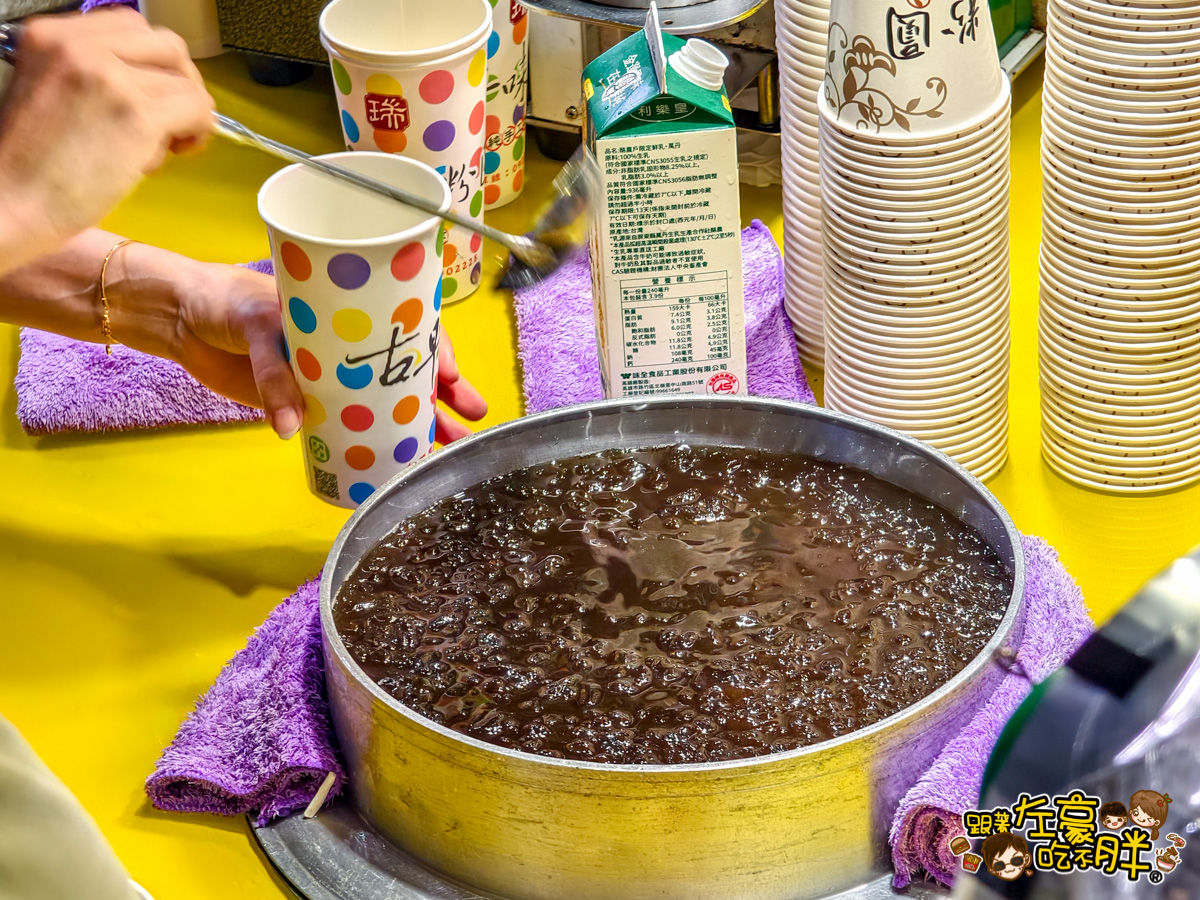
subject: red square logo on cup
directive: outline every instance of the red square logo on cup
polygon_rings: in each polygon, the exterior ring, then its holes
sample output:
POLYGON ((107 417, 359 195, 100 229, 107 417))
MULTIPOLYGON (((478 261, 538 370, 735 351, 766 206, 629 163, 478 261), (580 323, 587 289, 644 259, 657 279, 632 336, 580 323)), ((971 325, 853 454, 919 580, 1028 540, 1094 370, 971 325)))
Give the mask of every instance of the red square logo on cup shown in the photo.
POLYGON ((526 8, 520 4, 515 2, 510 2, 510 23, 515 24, 524 18, 527 14, 526 8))
POLYGON ((410 124, 408 103, 402 96, 375 93, 367 93, 364 98, 367 121, 374 129, 393 132, 405 131, 410 124))

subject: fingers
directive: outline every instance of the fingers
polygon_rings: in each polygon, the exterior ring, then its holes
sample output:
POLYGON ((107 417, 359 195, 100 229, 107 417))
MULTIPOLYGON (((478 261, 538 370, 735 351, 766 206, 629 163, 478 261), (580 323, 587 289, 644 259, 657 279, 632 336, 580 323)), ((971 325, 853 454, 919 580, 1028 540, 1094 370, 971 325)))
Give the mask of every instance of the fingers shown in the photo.
POLYGON ((463 417, 471 421, 477 421, 483 418, 488 410, 487 402, 476 388, 466 379, 460 378, 452 383, 440 382, 438 388, 438 399, 463 417))
POLYGON ((488 408, 486 401, 480 393, 469 381, 461 377, 449 335, 443 329, 440 335, 438 369, 438 398, 457 413, 470 421, 478 421, 486 415, 488 408))
POLYGON ((472 433, 470 429, 458 422, 442 409, 438 409, 435 414, 436 420, 435 436, 437 442, 444 445, 465 437, 472 433))
POLYGON ((286 440, 294 436, 299 430, 303 420, 304 400, 291 367, 283 355, 283 335, 276 318, 275 328, 267 326, 259 327, 247 334, 250 362, 261 403, 273 428, 280 438, 286 440))
POLYGON ((145 72, 141 77, 141 89, 151 102, 146 114, 146 126, 157 129, 164 138, 163 144, 173 149, 189 149, 203 143, 214 127, 213 112, 216 104, 202 85, 198 86, 183 77, 156 72, 145 72))
POLYGON ((262 408, 262 402, 256 382, 251 360, 247 356, 231 353, 197 341, 188 347, 187 358, 181 362, 189 373, 204 385, 216 392, 247 406, 262 408))
POLYGON ((439 342, 438 377, 440 382, 451 383, 457 381, 460 376, 451 340, 444 327, 441 331, 439 342))

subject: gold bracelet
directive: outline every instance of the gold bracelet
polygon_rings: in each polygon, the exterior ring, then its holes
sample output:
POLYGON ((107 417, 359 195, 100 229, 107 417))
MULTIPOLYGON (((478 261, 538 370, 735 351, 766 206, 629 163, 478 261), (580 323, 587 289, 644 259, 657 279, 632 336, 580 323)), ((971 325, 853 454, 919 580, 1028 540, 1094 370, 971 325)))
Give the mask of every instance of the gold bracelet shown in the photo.
POLYGON ((106 355, 112 355, 112 347, 115 341, 111 326, 109 302, 106 292, 106 274, 109 263, 115 253, 124 246, 137 242, 131 239, 122 239, 111 248, 104 258, 101 269, 98 287, 102 306, 101 334, 105 341, 105 347, 106 355))

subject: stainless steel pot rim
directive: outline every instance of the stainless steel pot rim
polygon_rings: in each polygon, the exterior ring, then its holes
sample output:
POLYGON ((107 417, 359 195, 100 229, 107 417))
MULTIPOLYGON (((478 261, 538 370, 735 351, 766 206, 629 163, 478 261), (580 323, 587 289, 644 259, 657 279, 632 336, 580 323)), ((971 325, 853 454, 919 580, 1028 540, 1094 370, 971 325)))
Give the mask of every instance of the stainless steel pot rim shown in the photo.
POLYGON ((991 663, 999 650, 1019 644, 1018 622, 1024 598, 1025 568, 1021 537, 1006 510, 984 485, 962 466, 932 446, 893 429, 857 417, 803 403, 762 397, 709 397, 695 396, 606 400, 563 407, 518 418, 459 440, 394 475, 362 503, 342 528, 332 546, 321 576, 320 589, 321 626, 328 646, 376 700, 415 723, 445 737, 485 752, 564 769, 617 773, 652 773, 664 775, 702 771, 738 770, 823 753, 842 744, 857 741, 923 713, 991 663), (347 651, 332 621, 332 582, 336 562, 356 524, 403 483, 433 465, 453 465, 455 458, 471 451, 476 445, 543 423, 620 411, 634 412, 687 407, 716 410, 750 406, 765 412, 822 418, 864 430, 938 463, 974 490, 1001 525, 1014 553, 1013 585, 1007 609, 991 639, 961 671, 918 702, 874 724, 830 740, 783 752, 715 762, 678 764, 616 764, 553 758, 488 743, 436 723, 396 700, 369 677, 347 651))

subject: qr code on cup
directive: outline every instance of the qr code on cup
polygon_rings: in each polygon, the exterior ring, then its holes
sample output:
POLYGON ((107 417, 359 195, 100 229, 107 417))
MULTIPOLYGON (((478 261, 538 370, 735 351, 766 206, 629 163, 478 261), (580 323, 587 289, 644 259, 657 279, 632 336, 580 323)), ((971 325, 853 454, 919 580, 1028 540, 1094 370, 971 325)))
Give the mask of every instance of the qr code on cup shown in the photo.
POLYGON ((340 498, 338 487, 338 482, 336 474, 322 470, 313 465, 313 472, 315 488, 316 493, 335 500, 340 498))

